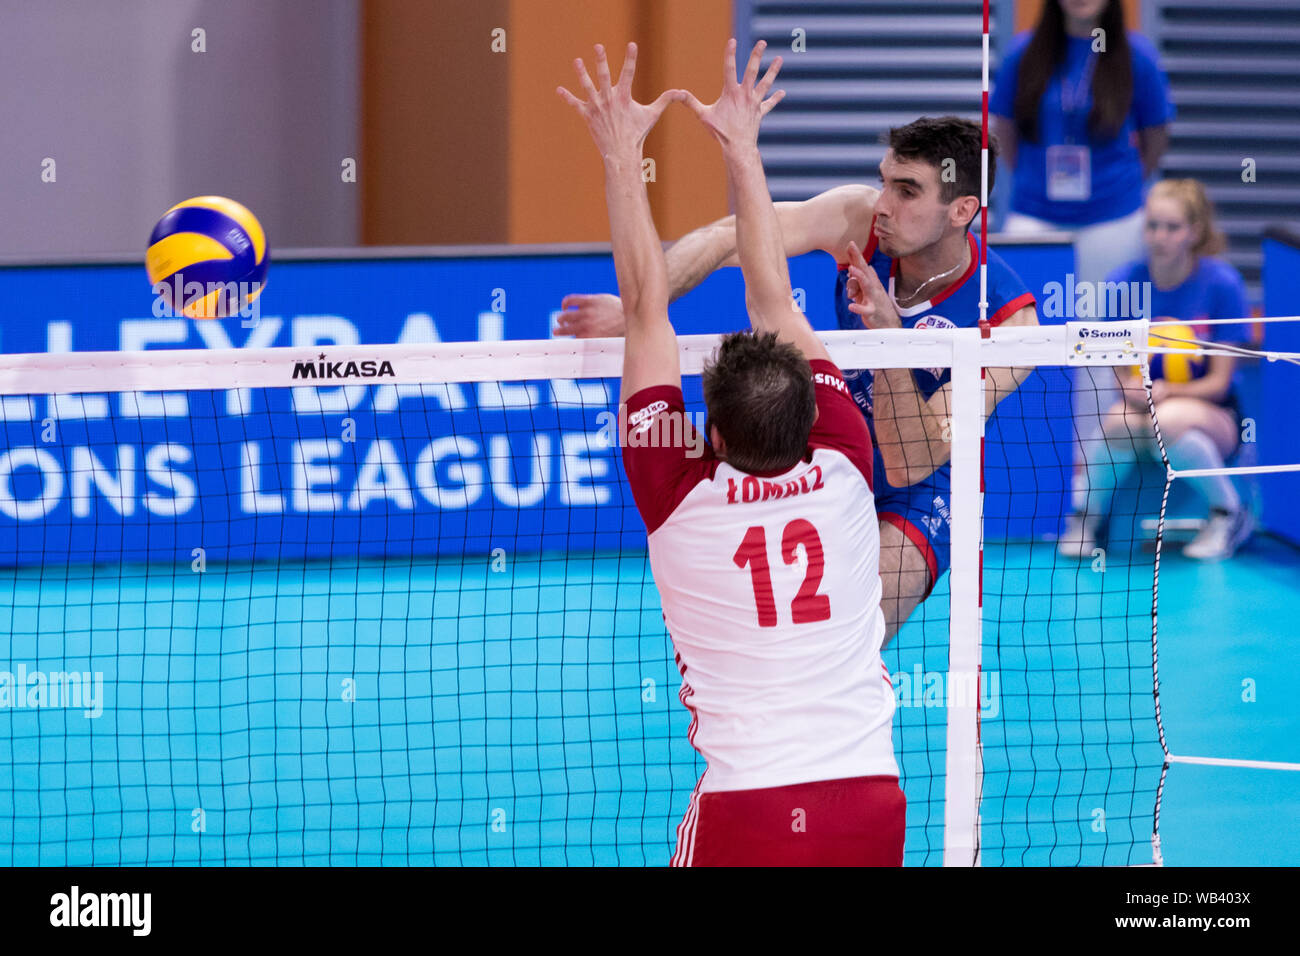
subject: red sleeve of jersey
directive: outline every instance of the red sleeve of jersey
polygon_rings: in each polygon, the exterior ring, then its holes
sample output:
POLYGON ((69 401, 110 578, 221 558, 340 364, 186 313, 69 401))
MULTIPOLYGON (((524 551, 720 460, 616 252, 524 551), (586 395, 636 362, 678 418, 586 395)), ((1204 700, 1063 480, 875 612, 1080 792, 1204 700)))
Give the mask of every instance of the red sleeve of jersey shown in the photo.
POLYGON ((1034 306, 1037 302, 1031 293, 1025 292, 1005 304, 989 317, 988 321, 991 327, 996 327, 1012 315, 1026 307, 1034 306))
POLYGON ((718 464, 711 448, 687 418, 681 388, 660 384, 643 389, 631 396, 622 411, 626 417, 618 423, 623 461, 635 502, 649 533, 653 533, 665 522, 690 491, 701 481, 711 478, 718 464))
POLYGON ((873 488, 873 451, 870 433, 865 420, 851 396, 840 369, 832 362, 823 359, 811 360, 818 413, 809 438, 809 448, 829 448, 842 452, 862 473, 869 487, 873 488))

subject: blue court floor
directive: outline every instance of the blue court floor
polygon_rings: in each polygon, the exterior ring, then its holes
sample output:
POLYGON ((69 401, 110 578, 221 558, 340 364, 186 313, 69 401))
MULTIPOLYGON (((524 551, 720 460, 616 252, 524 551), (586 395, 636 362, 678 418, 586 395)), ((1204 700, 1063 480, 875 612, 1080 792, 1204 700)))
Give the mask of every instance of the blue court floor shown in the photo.
MULTIPOLYGON (((136 565, 0 571, 0 619, 12 620, 0 646, 0 670, 102 672, 102 715, 67 706, 0 708, 0 864, 437 864, 663 865, 701 764, 685 740, 687 720, 644 553, 538 555, 496 572, 483 560, 234 567, 198 575, 136 565)), ((986 554, 983 844, 985 866, 1150 863, 1150 833, 1161 757, 1151 710, 1150 565, 1114 563, 1102 573, 1056 560, 1051 544, 990 545, 986 554)), ((1300 674, 1295 608, 1300 601, 1300 556, 1259 536, 1234 561, 1206 567, 1168 554, 1161 573, 1160 696, 1169 747, 1176 754, 1300 761, 1294 689, 1300 674)), ((1159 822, 1168 865, 1300 864, 1300 773, 1177 765, 1169 772, 1159 822)), ((894 731, 909 804, 908 865, 941 862, 945 707, 933 677, 946 669, 943 585, 885 654, 901 700, 894 731)))
MULTIPOLYGON (((1161 571, 1160 652, 1161 702, 1169 749, 1175 755, 1221 757, 1300 763, 1300 712, 1294 691, 1300 678, 1300 629, 1295 610, 1300 604, 1300 555, 1294 549, 1257 535, 1232 561, 1207 565, 1175 557, 1164 563, 1161 571)), ((1167 865, 1300 865, 1300 772, 1175 764, 1171 769, 1164 796, 1161 827, 1167 865)))

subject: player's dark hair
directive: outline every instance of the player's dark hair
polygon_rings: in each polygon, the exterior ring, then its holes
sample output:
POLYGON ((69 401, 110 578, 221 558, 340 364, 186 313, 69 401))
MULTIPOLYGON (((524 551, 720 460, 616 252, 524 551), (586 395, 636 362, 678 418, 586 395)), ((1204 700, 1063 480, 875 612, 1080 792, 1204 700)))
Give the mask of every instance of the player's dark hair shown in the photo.
MULTIPOLYGON (((939 174, 940 198, 946 204, 964 196, 980 197, 982 137, 980 124, 954 116, 923 117, 902 127, 893 128, 882 138, 898 158, 909 161, 922 161, 935 167, 939 174), (952 176, 945 176, 945 168, 952 168, 952 176)), ((988 173, 988 188, 991 196, 995 178, 997 149, 995 141, 990 134, 988 173)))
MULTIPOLYGON (((1119 133, 1131 108, 1133 93, 1132 56, 1124 21, 1124 10, 1121 0, 1110 0, 1099 16, 1098 27, 1103 31, 1104 51, 1099 50, 1092 82, 1093 103, 1089 117, 1089 129, 1097 138, 1111 138, 1119 133)), ((1022 56, 1018 69, 1014 105, 1015 124, 1020 137, 1033 143, 1039 140, 1038 120, 1041 101, 1054 77, 1065 61, 1068 41, 1064 14, 1059 0, 1047 0, 1035 30, 1022 56)))
POLYGON ((779 340, 776 333, 739 332, 724 336, 717 351, 703 371, 703 391, 710 426, 715 426, 725 442, 725 461, 745 473, 779 472, 795 465, 806 453, 808 439, 816 414, 815 392, 809 362, 794 345, 779 340))

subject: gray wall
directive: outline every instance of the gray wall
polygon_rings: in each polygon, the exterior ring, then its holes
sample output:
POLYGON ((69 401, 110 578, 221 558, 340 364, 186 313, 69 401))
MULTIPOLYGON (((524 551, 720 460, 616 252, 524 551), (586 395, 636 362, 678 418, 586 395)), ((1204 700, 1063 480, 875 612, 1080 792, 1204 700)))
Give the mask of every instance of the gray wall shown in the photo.
POLYGON ((171 204, 194 195, 223 194, 246 204, 261 219, 273 248, 351 245, 358 237, 358 185, 340 182, 343 157, 358 158, 359 0, 0 0, 0 257, 63 256, 96 253, 143 253, 152 225, 171 204), (206 29, 206 53, 191 52, 191 30, 206 29), (55 159, 57 182, 41 182, 43 158, 55 159))

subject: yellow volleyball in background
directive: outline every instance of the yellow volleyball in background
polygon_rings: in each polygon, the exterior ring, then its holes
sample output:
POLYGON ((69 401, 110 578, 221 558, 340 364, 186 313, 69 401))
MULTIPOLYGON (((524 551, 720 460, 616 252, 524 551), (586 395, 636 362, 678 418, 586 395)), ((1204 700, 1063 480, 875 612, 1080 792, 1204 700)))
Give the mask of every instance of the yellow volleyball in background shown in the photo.
MULTIPOLYGON (((1154 326, 1149 333, 1149 348, 1174 349, 1178 351, 1165 353, 1154 353, 1149 356, 1150 372, 1153 381, 1162 379, 1170 383, 1184 383, 1196 380, 1205 375, 1208 370, 1208 361, 1194 341, 1199 337, 1189 325, 1154 326)), ((1133 371, 1136 376, 1140 376, 1140 369, 1134 366, 1133 371)))
POLYGON ((234 200, 217 196, 204 196, 185 200, 166 211, 151 233, 145 261, 149 279, 166 312, 155 306, 155 314, 183 314, 192 318, 218 318, 236 314, 248 315, 248 307, 260 295, 266 280, 268 253, 266 237, 261 224, 249 209, 234 200))

